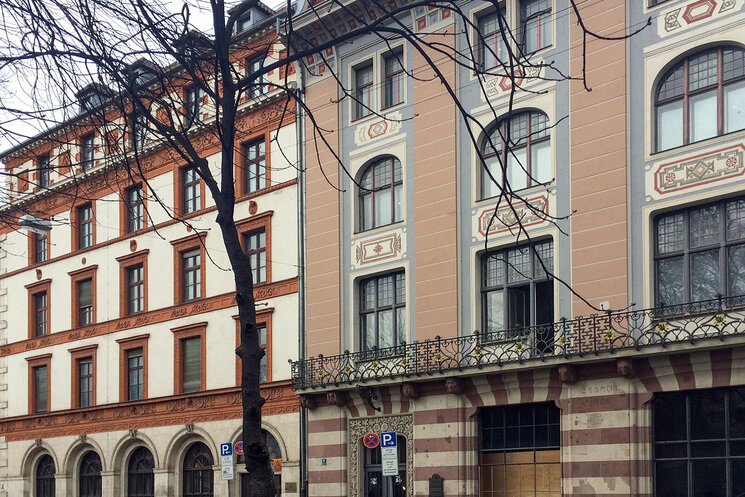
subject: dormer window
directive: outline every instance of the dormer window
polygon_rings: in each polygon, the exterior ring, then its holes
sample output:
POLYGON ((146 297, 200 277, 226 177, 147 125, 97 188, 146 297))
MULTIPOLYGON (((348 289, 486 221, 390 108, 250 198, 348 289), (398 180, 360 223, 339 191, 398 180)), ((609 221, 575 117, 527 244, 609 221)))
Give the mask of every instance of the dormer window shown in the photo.
POLYGON ((251 11, 250 10, 244 14, 237 20, 236 25, 236 33, 241 33, 245 31, 253 24, 252 19, 251 11))

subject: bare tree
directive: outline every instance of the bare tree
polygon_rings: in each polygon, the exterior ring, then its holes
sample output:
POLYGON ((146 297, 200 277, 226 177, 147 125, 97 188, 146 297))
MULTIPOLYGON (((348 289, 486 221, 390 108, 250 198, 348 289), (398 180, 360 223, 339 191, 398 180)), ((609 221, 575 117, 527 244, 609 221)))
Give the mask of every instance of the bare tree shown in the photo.
MULTIPOLYGON (((368 0, 361 9, 343 0, 288 3, 251 35, 238 33, 237 25, 249 10, 260 7, 258 0, 246 0, 231 7, 223 0, 209 0, 196 6, 209 15, 209 28, 200 33, 194 26, 191 7, 185 4, 181 12, 169 12, 160 1, 137 0, 0 0, 0 80, 24 84, 25 93, 0 94, 0 139, 16 144, 49 127, 65 128, 50 138, 66 145, 75 137, 68 127, 92 127, 104 136, 111 152, 106 180, 117 186, 137 178, 144 180, 154 155, 163 160, 177 160, 194 168, 216 202, 217 220, 234 276, 240 321, 240 344, 236 352, 242 361, 243 436, 248 476, 254 496, 274 496, 274 485, 267 452, 261 437, 261 408, 264 402, 259 391, 259 367, 263 352, 258 343, 251 263, 241 247, 234 219, 235 198, 234 165, 241 152, 236 145, 249 130, 239 128, 246 99, 271 88, 277 128, 302 114, 313 131, 309 154, 330 149, 341 171, 349 171, 328 140, 329 132, 317 124, 313 109, 307 107, 292 72, 325 70, 337 82, 339 99, 350 99, 371 113, 376 113, 340 75, 330 54, 334 46, 369 34, 385 44, 404 39, 426 63, 428 77, 441 83, 457 108, 464 128, 490 181, 497 187, 492 223, 504 223, 495 214, 507 206, 514 221, 509 227, 519 239, 531 240, 515 206, 521 204, 537 210, 508 179, 508 163, 514 160, 533 183, 548 185, 547 179, 534 177, 511 149, 509 122, 493 136, 460 101, 458 90, 439 68, 443 60, 472 72, 482 95, 487 95, 486 80, 496 76, 509 79, 509 110, 490 108, 495 118, 510 112, 515 95, 536 78, 556 80, 584 79, 584 72, 573 76, 551 62, 538 62, 525 52, 496 0, 492 1, 497 25, 493 33, 483 33, 463 8, 463 3, 455 0, 395 2, 368 0), (454 19, 455 32, 446 36, 415 30, 411 14, 414 8, 444 8, 454 19), (356 27, 341 33, 330 31, 324 20, 333 9, 355 20, 356 27), (220 162, 216 168, 209 165, 205 151, 205 140, 219 144, 220 162), (214 118, 203 121, 196 110, 204 97, 214 106, 214 118), (501 150, 489 164, 479 144, 485 135, 492 150, 501 150), (245 68, 243 61, 248 54, 267 54, 262 64, 245 68), (80 96, 92 95, 82 113, 76 108, 80 96), (277 70, 282 78, 268 83, 265 75, 277 70), (321 23, 296 21, 298 13, 321 23), (309 67, 308 58, 322 61, 320 65, 309 67), (19 123, 28 123, 26 134, 19 130, 19 123), (456 45, 456 38, 463 37, 466 43, 456 45)), ((6 181, 17 186, 5 196, 12 203, 2 211, 6 223, 12 224, 30 208, 29 195, 18 195, 18 184, 25 181, 31 189, 48 187, 44 182, 14 172, 6 181)), ((63 191, 72 200, 89 195, 86 185, 68 164, 69 187, 63 191)), ((597 35, 585 26, 575 0, 570 0, 573 19, 579 22, 585 38, 611 39, 597 35)), ((557 226, 570 213, 553 214, 533 212, 557 226)), ((159 202, 170 215, 183 222, 176 207, 159 202)), ((406 78, 421 78, 421 72, 403 68, 406 78)))

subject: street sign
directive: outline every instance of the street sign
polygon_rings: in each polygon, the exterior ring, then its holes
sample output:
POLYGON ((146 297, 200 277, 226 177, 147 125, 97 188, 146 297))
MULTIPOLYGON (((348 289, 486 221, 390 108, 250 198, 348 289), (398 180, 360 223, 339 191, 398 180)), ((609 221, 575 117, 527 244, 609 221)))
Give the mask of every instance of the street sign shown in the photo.
POLYGON ((395 476, 399 474, 398 467, 397 438, 396 432, 381 432, 381 459, 383 476, 395 476))
POLYGON ((272 459, 272 465, 274 474, 281 474, 282 472, 282 458, 272 459))
POLYGON ((244 450, 243 448, 244 446, 242 441, 241 441, 234 443, 234 452, 239 455, 243 455, 244 454, 244 450))
POLYGON ((380 440, 378 435, 375 433, 367 433, 363 439, 363 441, 364 445, 368 448, 374 448, 378 446, 380 440))
POLYGON ((233 447, 231 443, 220 443, 221 465, 221 475, 223 480, 230 480, 234 479, 233 451, 233 447))

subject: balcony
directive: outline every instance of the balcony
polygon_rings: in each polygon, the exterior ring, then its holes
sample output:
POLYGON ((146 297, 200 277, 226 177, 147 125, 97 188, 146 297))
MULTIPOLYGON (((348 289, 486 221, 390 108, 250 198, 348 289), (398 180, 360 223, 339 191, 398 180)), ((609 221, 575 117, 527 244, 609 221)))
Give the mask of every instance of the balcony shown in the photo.
POLYGON ((745 295, 672 306, 663 306, 640 310, 610 311, 606 313, 560 320, 554 323, 490 333, 477 332, 469 336, 424 340, 389 348, 327 356, 321 355, 292 363, 292 383, 295 390, 302 390, 368 382, 380 382, 397 378, 413 379, 456 371, 474 372, 481 368, 491 370, 510 365, 539 366, 543 361, 560 364, 587 358, 599 358, 617 353, 629 356, 638 351, 646 353, 658 353, 672 347, 715 347, 728 338, 745 335, 745 295))

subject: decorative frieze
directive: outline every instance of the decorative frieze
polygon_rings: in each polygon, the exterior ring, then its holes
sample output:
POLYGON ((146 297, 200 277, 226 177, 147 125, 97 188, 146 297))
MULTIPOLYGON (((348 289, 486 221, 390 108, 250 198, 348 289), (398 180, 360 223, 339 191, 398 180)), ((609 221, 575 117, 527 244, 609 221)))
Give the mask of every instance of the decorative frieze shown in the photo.
POLYGON ((515 88, 520 89, 530 85, 534 82, 540 80, 543 72, 542 62, 532 62, 530 66, 524 66, 515 70, 512 77, 508 75, 497 75, 487 77, 484 81, 484 87, 486 95, 490 99, 511 91, 514 83, 515 88))
POLYGON ((386 119, 381 118, 371 121, 367 121, 358 125, 355 129, 355 144, 358 146, 364 145, 382 138, 394 135, 400 131, 402 116, 400 112, 393 112, 386 115, 386 119))
POLYGON ((657 17, 658 21, 658 34, 663 37, 672 34, 679 33, 692 26, 700 25, 703 21, 723 18, 741 10, 745 1, 743 0, 695 0, 681 6, 665 11, 657 17))
POLYGON ((733 146, 708 152, 662 164, 654 168, 653 189, 657 196, 678 192, 735 177, 742 176, 745 171, 745 145, 738 144, 733 146))
POLYGON ((506 232, 517 233, 521 226, 525 227, 537 225, 546 221, 549 210, 549 204, 547 195, 542 195, 525 200, 508 203, 504 200, 498 208, 490 207, 473 211, 476 221, 474 231, 474 238, 481 241, 488 236, 506 232))
POLYGON ((405 235, 406 230, 403 228, 393 232, 369 238, 360 239, 353 243, 352 248, 352 269, 357 269, 361 267, 386 261, 402 259, 405 254, 405 235))

